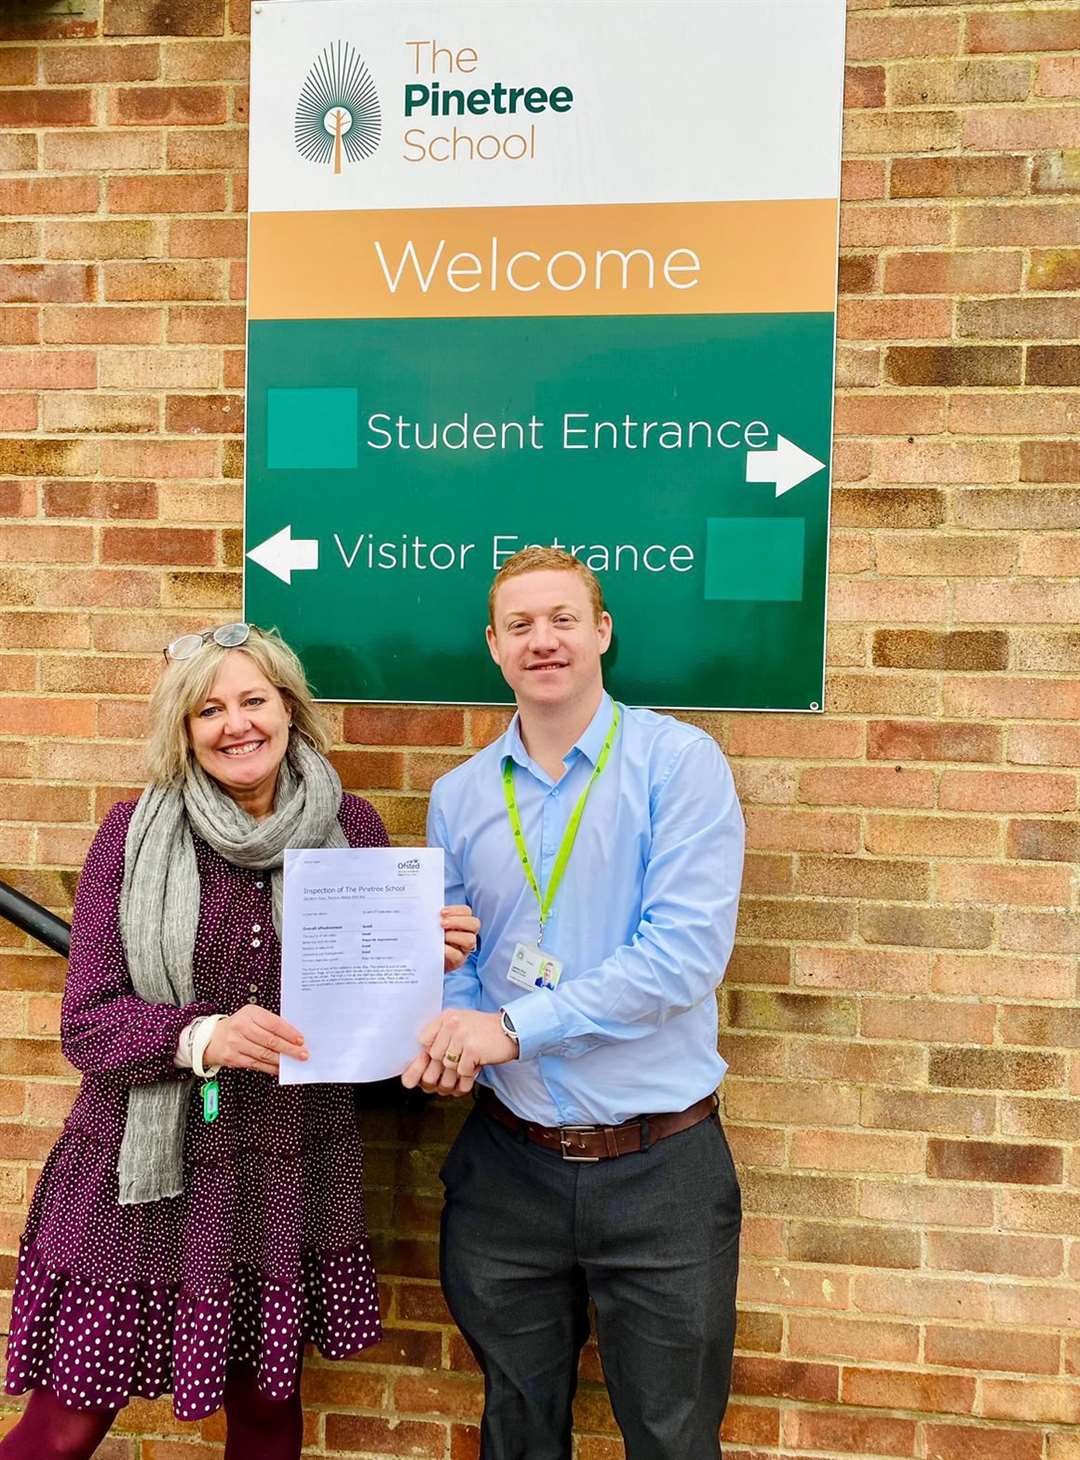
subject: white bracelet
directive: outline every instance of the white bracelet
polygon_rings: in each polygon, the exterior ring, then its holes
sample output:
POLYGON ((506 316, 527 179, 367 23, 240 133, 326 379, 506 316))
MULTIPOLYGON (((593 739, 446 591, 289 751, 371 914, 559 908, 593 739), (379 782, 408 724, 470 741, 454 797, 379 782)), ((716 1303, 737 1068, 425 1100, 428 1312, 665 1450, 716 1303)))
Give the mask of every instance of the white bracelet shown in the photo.
POLYGON ((207 1068, 203 1067, 203 1058, 218 1023, 228 1016, 221 1014, 215 1014, 202 1018, 194 1032, 191 1047, 193 1072, 200 1078, 209 1078, 215 1076, 222 1066, 217 1065, 207 1068))

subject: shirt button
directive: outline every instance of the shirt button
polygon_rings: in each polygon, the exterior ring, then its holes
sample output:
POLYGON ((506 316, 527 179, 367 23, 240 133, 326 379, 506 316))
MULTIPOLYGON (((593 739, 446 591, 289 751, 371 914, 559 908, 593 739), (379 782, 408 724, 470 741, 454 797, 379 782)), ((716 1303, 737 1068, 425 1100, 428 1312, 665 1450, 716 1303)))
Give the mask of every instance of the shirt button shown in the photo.
POLYGON ((258 987, 257 983, 249 983, 249 992, 253 994, 258 991, 258 987))
POLYGON ((260 890, 264 888, 264 882, 260 880, 255 882, 255 887, 260 890))
POLYGON ((256 923, 252 927, 252 932, 256 934, 261 933, 261 925, 256 923))
POLYGON ((261 945, 261 939, 257 937, 253 937, 251 941, 251 946, 254 948, 259 948, 261 945))

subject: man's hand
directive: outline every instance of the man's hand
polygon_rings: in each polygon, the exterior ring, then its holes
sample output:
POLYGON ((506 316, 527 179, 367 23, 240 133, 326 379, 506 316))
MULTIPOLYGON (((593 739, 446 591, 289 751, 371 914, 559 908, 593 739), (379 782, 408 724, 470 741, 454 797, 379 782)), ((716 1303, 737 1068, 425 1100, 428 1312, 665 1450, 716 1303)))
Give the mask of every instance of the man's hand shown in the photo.
POLYGON ((473 915, 470 907, 466 905, 450 905, 441 909, 440 919, 444 935, 444 973, 454 972, 463 965, 467 958, 477 948, 480 920, 473 915))
POLYGON ((423 1049, 401 1075, 405 1088, 413 1088, 418 1084, 427 1091, 459 1097, 470 1094, 481 1066, 505 1063, 517 1057, 518 1045, 503 1031, 500 1014, 465 1010, 447 1009, 421 1032, 420 1041, 423 1049))
POLYGON ((278 1074, 281 1053, 302 1060, 309 1058, 303 1035, 293 1026, 279 1016, 258 1005, 248 1004, 217 1024, 204 1054, 204 1065, 252 1069, 273 1076, 278 1074))

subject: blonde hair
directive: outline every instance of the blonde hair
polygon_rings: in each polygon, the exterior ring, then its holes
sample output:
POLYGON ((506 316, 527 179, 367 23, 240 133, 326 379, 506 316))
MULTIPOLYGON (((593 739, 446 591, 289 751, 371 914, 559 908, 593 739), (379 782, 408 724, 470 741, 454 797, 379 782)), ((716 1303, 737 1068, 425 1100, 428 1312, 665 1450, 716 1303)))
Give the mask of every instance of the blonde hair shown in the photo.
POLYGON ((192 657, 168 663, 151 694, 149 708, 150 722, 147 740, 146 763, 150 781, 165 785, 184 778, 191 754, 187 725, 188 716, 205 702, 226 654, 245 653, 265 677, 279 691, 291 713, 293 731, 304 736, 319 752, 326 753, 330 739, 313 701, 303 668, 295 652, 273 630, 265 631, 251 625, 249 636, 243 645, 226 649, 209 639, 192 657))
POLYGON ((565 571, 575 573, 585 585, 594 613, 595 623, 599 622, 605 610, 602 588, 596 574, 582 561, 564 549, 536 545, 523 548, 509 558, 498 570, 489 589, 488 600, 489 623, 494 627, 494 606, 498 590, 509 579, 534 571, 565 571))

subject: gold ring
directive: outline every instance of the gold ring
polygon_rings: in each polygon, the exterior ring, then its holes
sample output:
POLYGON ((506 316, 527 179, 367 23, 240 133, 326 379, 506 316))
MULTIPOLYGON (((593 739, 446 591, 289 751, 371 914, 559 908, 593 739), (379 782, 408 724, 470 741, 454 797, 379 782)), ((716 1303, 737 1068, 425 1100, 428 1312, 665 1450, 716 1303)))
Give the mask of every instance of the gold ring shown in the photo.
POLYGON ((447 1052, 442 1059, 445 1064, 456 1065, 460 1059, 460 1053, 456 1053, 452 1054, 447 1052))

